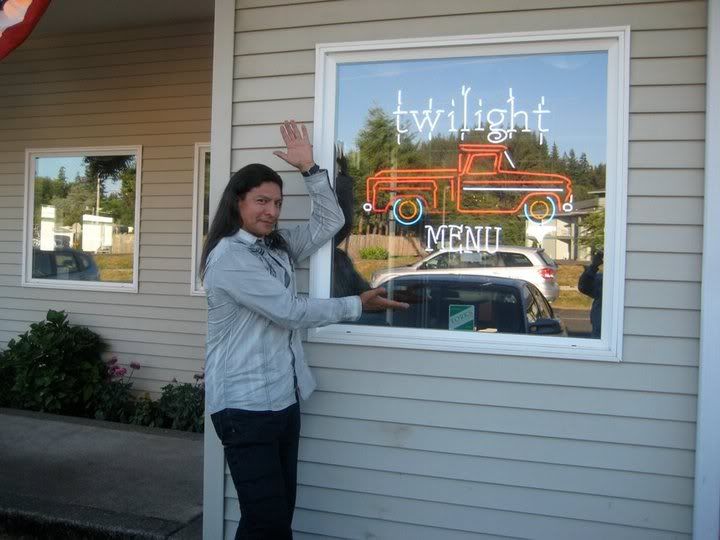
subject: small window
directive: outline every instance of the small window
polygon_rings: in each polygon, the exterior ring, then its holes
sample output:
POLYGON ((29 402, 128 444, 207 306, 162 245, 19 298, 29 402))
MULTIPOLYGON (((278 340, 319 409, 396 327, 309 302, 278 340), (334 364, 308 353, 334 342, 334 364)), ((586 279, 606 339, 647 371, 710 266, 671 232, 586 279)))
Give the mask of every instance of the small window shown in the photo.
POLYGON ((502 266, 502 263, 498 254, 497 253, 483 252, 478 252, 472 253, 463 253, 460 255, 462 262, 462 268, 492 268, 502 266))
POLYGON ((203 295, 204 291, 200 277, 199 268, 203 248, 209 227, 210 162, 211 160, 210 143, 197 143, 195 149, 193 216, 192 258, 191 287, 191 295, 203 295))
POLYGON ((26 207, 24 268, 23 285, 32 286, 137 291, 139 200, 141 151, 140 147, 45 150, 27 150, 26 207))

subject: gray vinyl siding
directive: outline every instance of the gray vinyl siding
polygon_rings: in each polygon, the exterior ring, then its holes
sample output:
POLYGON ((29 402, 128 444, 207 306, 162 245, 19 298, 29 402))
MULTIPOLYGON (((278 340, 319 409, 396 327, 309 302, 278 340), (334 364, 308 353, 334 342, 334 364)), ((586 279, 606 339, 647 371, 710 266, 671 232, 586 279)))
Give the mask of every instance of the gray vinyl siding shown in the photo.
POLYGON ((136 360, 143 366, 133 377, 136 390, 155 392, 174 378, 190 383, 203 366, 206 317, 204 297, 190 297, 190 282, 194 143, 209 141, 212 67, 212 25, 209 20, 169 26, 138 28, 110 32, 32 37, 0 64, 0 289, 0 348, 51 309, 67 310, 71 323, 86 325, 100 334, 123 364, 136 360), (143 145, 140 219, 139 292, 131 293, 45 289, 20 286, 24 192, 24 149, 116 145, 143 145))
MULTIPOLYGON (((256 160, 281 169, 288 182, 283 216, 287 225, 308 217, 309 205, 299 178, 270 154, 278 147, 277 124, 290 116, 313 125, 315 42, 327 42, 631 25, 628 212, 623 363, 611 363, 306 343, 307 354, 319 381, 319 390, 303 407, 299 497, 294 525, 300 538, 462 539, 479 538, 687 539, 691 537, 700 301, 704 143, 706 7, 705 1, 529 0, 384 1, 380 0, 289 1, 237 0, 233 97, 232 170, 256 160)), ((239 515, 231 478, 226 473, 225 538, 232 538, 239 515)), ((300 271, 301 288, 308 289, 307 263, 300 271)))

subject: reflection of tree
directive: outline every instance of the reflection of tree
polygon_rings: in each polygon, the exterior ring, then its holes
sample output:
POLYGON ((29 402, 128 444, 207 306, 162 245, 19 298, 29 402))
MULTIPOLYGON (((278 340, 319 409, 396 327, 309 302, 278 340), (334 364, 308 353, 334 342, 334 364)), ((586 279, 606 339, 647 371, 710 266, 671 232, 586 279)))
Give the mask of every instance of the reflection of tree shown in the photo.
POLYGON ((95 203, 95 191, 89 183, 72 183, 67 193, 64 197, 56 197, 52 199, 51 203, 56 209, 58 217, 58 223, 67 226, 77 223, 82 223, 82 215, 88 213, 95 203))
POLYGON ((590 248, 591 253, 604 248, 604 236, 605 214, 604 208, 600 208, 586 216, 581 223, 583 234, 579 240, 580 244, 585 247, 590 248))
POLYGON ((118 175, 121 185, 119 192, 112 193, 105 198, 102 203, 102 213, 113 217, 114 223, 119 225, 130 226, 134 226, 135 214, 135 200, 136 170, 134 166, 123 170, 118 175))

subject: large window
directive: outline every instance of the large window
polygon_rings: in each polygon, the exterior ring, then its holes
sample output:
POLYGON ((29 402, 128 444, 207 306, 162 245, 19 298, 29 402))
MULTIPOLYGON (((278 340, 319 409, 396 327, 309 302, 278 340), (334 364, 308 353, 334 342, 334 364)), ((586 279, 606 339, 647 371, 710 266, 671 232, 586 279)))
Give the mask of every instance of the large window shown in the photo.
POLYGON ((209 225, 210 163, 211 156, 209 143, 199 143, 195 145, 194 174, 192 257, 191 284, 191 295, 203 295, 204 291, 199 272, 199 266, 204 243, 207 236, 209 225))
POLYGON ((141 149, 137 147, 48 150, 27 150, 26 155, 26 206, 23 285, 34 286, 91 289, 100 290, 137 290, 138 235, 141 149))
POLYGON ((313 331, 310 339, 363 343, 371 336, 388 345, 459 350, 500 350, 519 353, 566 355, 618 360, 621 341, 627 96, 627 30, 610 29, 570 34, 511 35, 318 46, 318 76, 322 81, 315 119, 316 144, 323 164, 335 164, 337 189, 348 223, 332 246, 314 258, 312 292, 319 296, 356 294, 369 287, 385 287, 389 296, 410 303, 410 310, 364 314, 359 322, 313 331))

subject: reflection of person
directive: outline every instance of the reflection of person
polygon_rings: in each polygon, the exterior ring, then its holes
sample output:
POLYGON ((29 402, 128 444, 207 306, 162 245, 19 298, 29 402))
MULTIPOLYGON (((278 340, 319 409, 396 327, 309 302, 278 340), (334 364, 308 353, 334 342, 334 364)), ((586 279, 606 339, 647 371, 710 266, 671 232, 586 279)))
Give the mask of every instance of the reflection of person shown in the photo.
POLYGON ((291 525, 295 502, 300 415, 297 394, 306 399, 315 388, 315 381, 304 359, 298 329, 357 319, 363 309, 403 308, 408 306, 382 297, 382 289, 369 290, 358 296, 315 300, 297 295, 294 264, 314 253, 343 225, 343 217, 325 171, 314 164, 306 127, 300 130, 294 122, 286 122, 280 129, 288 151, 274 153, 303 173, 313 206, 309 223, 290 230, 276 229, 282 201, 282 178, 269 167, 259 164, 248 165, 233 175, 223 193, 205 243, 201 264, 208 304, 208 327, 206 357, 206 404, 216 431, 224 446, 225 454, 238 495, 241 517, 235 539, 292 539, 291 525))
POLYGON ((344 217, 345 223, 335 236, 334 241, 335 247, 333 257, 332 297, 337 297, 353 295, 357 295, 371 288, 370 284, 358 273, 351 259, 346 252, 338 247, 346 239, 352 230, 353 212, 353 179, 347 172, 347 159, 341 152, 337 159, 339 173, 335 180, 335 188, 338 201, 344 217))
POLYGON ((603 251, 598 251, 593 254, 590 265, 586 266, 579 278, 578 283, 578 290, 582 293, 594 299, 593 300, 590 312, 590 317, 592 328, 592 332, 591 336, 594 338, 600 338, 601 334, 602 310, 602 301, 603 273, 599 272, 599 268, 603 263, 604 256, 603 251))

